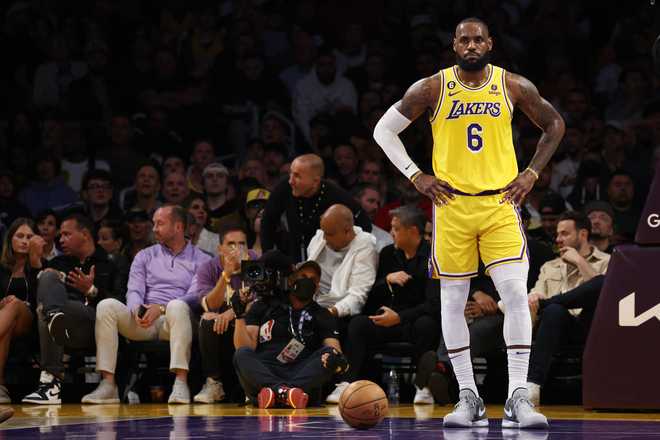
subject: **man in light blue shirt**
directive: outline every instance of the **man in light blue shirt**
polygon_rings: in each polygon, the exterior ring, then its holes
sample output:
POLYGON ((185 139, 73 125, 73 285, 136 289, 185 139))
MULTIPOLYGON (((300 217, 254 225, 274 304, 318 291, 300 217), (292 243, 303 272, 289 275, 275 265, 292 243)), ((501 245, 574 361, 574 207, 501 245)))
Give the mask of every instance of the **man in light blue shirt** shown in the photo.
POLYGON ((168 403, 190 403, 190 393, 187 382, 192 339, 191 306, 197 304, 198 298, 184 297, 199 266, 212 258, 186 240, 187 212, 179 206, 171 205, 158 208, 153 217, 153 232, 157 243, 139 252, 132 263, 128 283, 126 306, 115 299, 102 300, 97 307, 95 334, 97 347, 97 370, 102 374, 102 380, 96 390, 82 398, 82 403, 119 403, 117 387, 114 378, 118 344, 118 334, 135 341, 170 340, 170 370, 177 375, 168 403))

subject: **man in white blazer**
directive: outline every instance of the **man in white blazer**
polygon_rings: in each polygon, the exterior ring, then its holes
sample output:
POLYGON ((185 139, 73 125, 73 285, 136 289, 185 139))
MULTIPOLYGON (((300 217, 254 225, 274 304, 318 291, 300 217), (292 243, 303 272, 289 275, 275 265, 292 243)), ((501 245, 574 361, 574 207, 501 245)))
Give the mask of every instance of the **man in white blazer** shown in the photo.
POLYGON ((320 265, 322 272, 319 292, 315 296, 315 301, 322 306, 328 308, 332 315, 340 319, 339 328, 345 330, 349 318, 360 313, 367 299, 367 295, 374 283, 377 271, 378 255, 375 238, 372 234, 365 232, 359 227, 354 226, 352 211, 344 205, 336 204, 329 207, 320 219, 320 228, 310 242, 307 251, 310 260, 314 260, 320 265))

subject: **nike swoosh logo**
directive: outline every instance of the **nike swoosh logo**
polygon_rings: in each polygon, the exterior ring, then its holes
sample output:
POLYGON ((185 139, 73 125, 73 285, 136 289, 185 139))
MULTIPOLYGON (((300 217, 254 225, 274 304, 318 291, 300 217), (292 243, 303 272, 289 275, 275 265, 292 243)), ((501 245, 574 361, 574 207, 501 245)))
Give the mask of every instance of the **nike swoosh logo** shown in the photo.
POLYGON ((404 169, 407 170, 410 168, 411 165, 412 167, 412 163, 408 164, 404 169))
POLYGON ((450 97, 455 95, 461 92, 460 89, 459 91, 451 92, 448 93, 448 97, 449 95, 450 97))
POLYGON ((46 393, 48 397, 57 397, 59 394, 59 392, 54 392, 50 390, 46 393))
POLYGON ((511 411, 506 408, 504 408, 504 412, 507 417, 509 418, 513 418, 513 414, 512 411, 511 411))
POLYGON ((480 408, 479 412, 478 417, 480 417, 480 418, 484 416, 485 412, 485 407, 481 407, 483 408, 480 408))

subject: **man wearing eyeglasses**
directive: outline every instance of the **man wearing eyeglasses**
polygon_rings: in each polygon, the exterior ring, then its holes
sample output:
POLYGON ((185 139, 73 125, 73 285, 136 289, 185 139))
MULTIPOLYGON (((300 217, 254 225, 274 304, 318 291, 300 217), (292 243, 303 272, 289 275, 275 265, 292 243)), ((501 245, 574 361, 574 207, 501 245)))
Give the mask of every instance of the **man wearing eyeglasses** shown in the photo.
POLYGON ((83 212, 95 223, 95 230, 98 230, 100 223, 105 219, 121 220, 122 214, 118 207, 112 203, 113 195, 113 182, 110 172, 100 169, 89 171, 84 178, 81 193, 81 197, 84 203, 83 212))

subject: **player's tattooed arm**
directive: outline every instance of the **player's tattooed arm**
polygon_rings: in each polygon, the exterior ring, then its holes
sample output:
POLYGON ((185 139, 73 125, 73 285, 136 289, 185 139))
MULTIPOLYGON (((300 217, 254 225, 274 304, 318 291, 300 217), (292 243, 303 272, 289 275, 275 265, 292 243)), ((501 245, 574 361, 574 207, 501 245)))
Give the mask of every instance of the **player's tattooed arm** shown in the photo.
POLYGON ((526 196, 533 187, 541 171, 547 164, 556 150, 564 134, 565 128, 563 119, 550 103, 543 99, 534 85, 524 77, 507 72, 505 80, 512 100, 543 132, 537 145, 536 151, 528 167, 503 189, 505 194, 503 200, 519 205, 523 202, 526 196))
POLYGON ((395 104, 398 111, 407 118, 412 121, 416 119, 423 113, 428 110, 433 111, 438 99, 441 85, 440 78, 438 74, 424 78, 411 85, 405 93, 401 101, 395 104))
POLYGON ((506 72, 506 83, 514 104, 518 106, 543 132, 537 146, 536 152, 528 166, 537 174, 547 165, 558 146, 564 134, 565 126, 563 119, 551 104, 541 96, 533 83, 522 76, 506 72))

